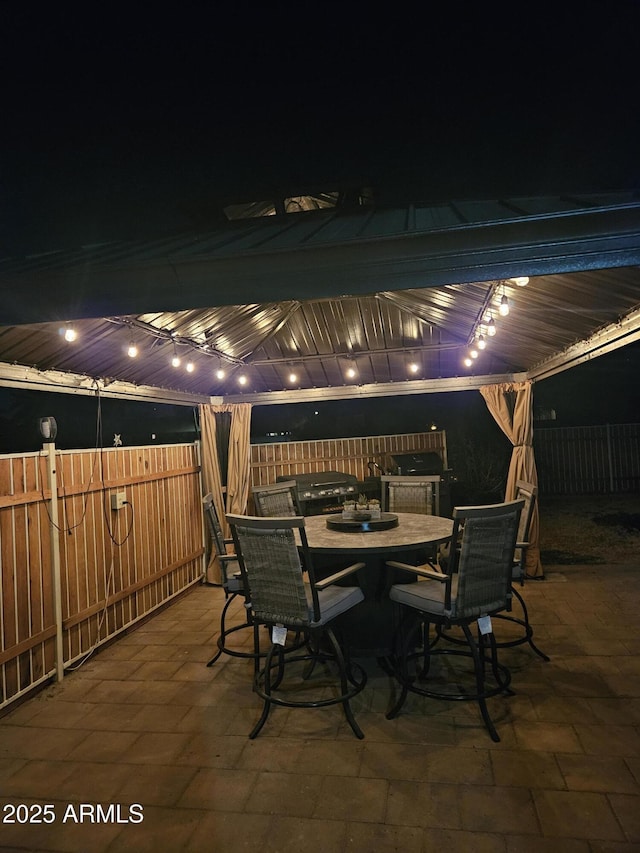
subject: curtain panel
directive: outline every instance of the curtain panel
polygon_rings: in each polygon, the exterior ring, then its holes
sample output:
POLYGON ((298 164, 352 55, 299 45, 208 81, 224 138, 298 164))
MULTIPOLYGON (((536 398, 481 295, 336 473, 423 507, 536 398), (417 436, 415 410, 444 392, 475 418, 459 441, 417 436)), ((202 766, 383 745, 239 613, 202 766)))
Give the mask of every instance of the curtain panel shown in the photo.
MULTIPOLYGON (((250 481, 250 433, 251 403, 204 405, 199 406, 201 434, 203 479, 206 492, 211 492, 213 500, 225 537, 229 538, 229 530, 226 520, 226 513, 245 514, 246 510, 250 481), (222 413, 231 413, 228 453, 228 462, 226 474, 226 491, 223 487, 223 478, 220 466, 220 456, 218 452, 218 433, 216 415, 222 413)), ((207 572, 207 576, 215 582, 220 582, 221 572, 215 551, 212 551, 207 572)))
MULTIPOLYGON (((533 446, 533 387, 531 381, 517 383, 507 383, 484 386, 479 389, 492 415, 513 446, 505 492, 505 500, 515 499, 516 481, 522 480, 537 486, 538 479, 533 446)), ((536 501, 532 516, 529 537, 530 544, 526 553, 526 574, 531 577, 542 577, 544 573, 541 564, 539 542, 539 519, 538 502, 536 501)))

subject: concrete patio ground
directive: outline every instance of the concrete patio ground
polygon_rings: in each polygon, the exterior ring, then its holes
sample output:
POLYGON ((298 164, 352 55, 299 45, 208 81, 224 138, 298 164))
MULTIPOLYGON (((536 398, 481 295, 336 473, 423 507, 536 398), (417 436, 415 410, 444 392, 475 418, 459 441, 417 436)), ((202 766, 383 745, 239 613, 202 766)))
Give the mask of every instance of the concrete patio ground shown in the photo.
MULTIPOLYGON (((210 669, 205 664, 213 650, 224 593, 217 587, 199 586, 53 684, 0 718, 0 851, 90 851, 94 853, 129 851, 261 851, 343 853, 457 851, 480 853, 619 853, 640 849, 640 577, 637 565, 548 566, 545 581, 528 582, 524 590, 537 643, 552 659, 546 663, 525 646, 504 650, 501 659, 512 671, 515 696, 490 699, 490 709, 502 740, 491 742, 475 703, 452 703, 412 697, 396 720, 384 718, 395 685, 374 661, 365 661, 370 680, 353 705, 366 739, 356 740, 337 707, 311 710, 276 709, 255 741, 246 737, 259 714, 260 702, 251 689, 252 663, 224 656, 210 669)), ((503 636, 512 626, 497 626, 503 636)))

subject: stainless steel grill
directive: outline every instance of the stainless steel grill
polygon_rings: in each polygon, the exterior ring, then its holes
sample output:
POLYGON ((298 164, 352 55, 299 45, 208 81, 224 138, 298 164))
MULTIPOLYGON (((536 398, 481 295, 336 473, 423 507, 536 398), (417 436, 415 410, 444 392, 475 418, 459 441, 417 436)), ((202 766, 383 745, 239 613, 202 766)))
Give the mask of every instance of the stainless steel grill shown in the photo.
POLYGON ((292 480, 296 481, 298 501, 304 515, 317 514, 337 508, 346 497, 355 497, 358 493, 358 482, 356 476, 334 471, 276 477, 278 482, 292 480))

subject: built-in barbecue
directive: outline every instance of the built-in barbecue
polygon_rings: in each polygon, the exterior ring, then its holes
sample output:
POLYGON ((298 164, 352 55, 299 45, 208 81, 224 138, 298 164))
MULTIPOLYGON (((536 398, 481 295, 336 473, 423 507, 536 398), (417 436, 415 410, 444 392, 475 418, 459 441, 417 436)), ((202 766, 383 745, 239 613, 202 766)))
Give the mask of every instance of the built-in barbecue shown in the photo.
POLYGON ((301 511, 306 515, 312 515, 339 510, 342 503, 346 498, 358 496, 358 482, 355 476, 336 471, 329 471, 276 477, 278 482, 293 480, 297 483, 297 493, 301 511))

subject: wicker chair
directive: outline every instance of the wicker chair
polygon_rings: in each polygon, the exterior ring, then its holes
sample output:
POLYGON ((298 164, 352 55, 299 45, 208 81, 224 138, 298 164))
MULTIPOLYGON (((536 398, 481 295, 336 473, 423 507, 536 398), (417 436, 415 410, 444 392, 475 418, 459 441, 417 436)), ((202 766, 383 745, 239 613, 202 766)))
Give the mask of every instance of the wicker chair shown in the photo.
POLYGON ((440 505, 440 476, 400 476, 386 475, 381 477, 382 497, 382 511, 415 513, 431 515, 439 515, 440 505))
POLYGON ((271 642, 263 669, 256 663, 254 690, 263 700, 263 713, 248 737, 255 738, 265 723, 273 705, 297 708, 342 704, 346 718, 357 737, 362 738, 363 734, 354 717, 349 701, 366 685, 366 674, 358 664, 351 664, 339 645, 331 625, 334 619, 357 605, 364 597, 359 586, 337 586, 336 582, 364 567, 364 563, 357 563, 320 581, 316 581, 305 533, 303 517, 264 518, 229 514, 227 518, 230 525, 245 585, 249 592, 249 605, 253 622, 256 651, 259 646, 258 625, 273 626, 271 642), (322 693, 306 698, 297 691, 279 691, 280 686, 290 687, 292 682, 291 672, 300 670, 300 664, 304 664, 301 684, 306 688, 302 693, 307 694, 315 687, 311 677, 318 664, 337 665, 339 684, 338 695, 327 696, 326 678, 321 684, 322 693), (285 648, 284 641, 288 630, 303 633, 306 639, 306 648, 285 648), (301 557, 308 573, 308 583, 304 582, 301 557))
POLYGON ((409 584, 396 584, 391 587, 390 598, 407 609, 399 636, 395 674, 401 688, 399 696, 387 716, 390 720, 399 713, 409 692, 438 699, 478 701, 484 723, 493 741, 500 740, 487 708, 486 699, 501 693, 510 693, 511 672, 499 661, 490 618, 501 612, 510 610, 512 595, 511 586, 513 558, 520 517, 525 504, 523 500, 488 506, 456 508, 453 512, 454 525, 450 560, 446 574, 392 562, 387 565, 412 571, 429 582, 419 580, 409 584), (459 685, 452 689, 428 676, 432 659, 440 655, 460 656, 473 659, 474 683, 464 692, 459 685), (437 646, 443 638, 441 630, 459 625, 465 636, 467 649, 437 646), (422 629, 422 649, 415 651, 414 638, 422 629), (433 623, 436 630, 435 640, 430 638, 430 627, 433 623), (471 625, 477 621, 477 638, 472 634, 471 625), (487 664, 491 665, 492 681, 487 680, 487 664), (458 546, 464 524, 464 536, 458 546))
POLYGON ((301 515, 297 494, 297 483, 292 480, 261 486, 257 486, 252 489, 254 504, 255 515, 261 517, 276 517, 297 516, 301 515))
POLYGON ((230 628, 226 628, 226 618, 229 607, 237 595, 244 595, 244 586, 239 563, 235 554, 227 554, 227 545, 232 544, 233 540, 224 539, 223 534, 212 498, 211 492, 203 498, 204 511, 211 537, 212 544, 217 556, 221 570, 222 585, 225 595, 225 603, 222 610, 220 620, 220 631, 217 640, 217 650, 213 657, 207 662, 207 666, 212 666, 223 653, 231 656, 243 658, 254 658, 255 651, 243 651, 234 649, 226 644, 227 637, 235 632, 252 627, 252 623, 247 620, 230 628))

